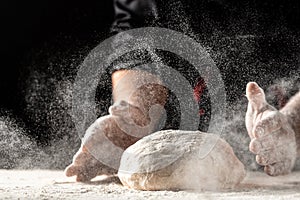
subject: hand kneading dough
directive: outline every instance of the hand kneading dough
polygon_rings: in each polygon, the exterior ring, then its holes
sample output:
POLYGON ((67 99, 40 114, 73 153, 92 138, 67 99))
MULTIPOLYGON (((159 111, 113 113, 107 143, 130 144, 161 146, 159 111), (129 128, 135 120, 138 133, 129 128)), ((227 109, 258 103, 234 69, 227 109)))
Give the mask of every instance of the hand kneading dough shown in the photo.
POLYGON ((235 155, 230 145, 218 136, 213 134, 205 133, 198 131, 165 130, 167 131, 160 131, 145 137, 126 149, 122 156, 118 175, 122 183, 127 187, 140 190, 175 190, 179 189, 206 190, 214 190, 231 188, 241 182, 245 176, 244 166, 235 155))

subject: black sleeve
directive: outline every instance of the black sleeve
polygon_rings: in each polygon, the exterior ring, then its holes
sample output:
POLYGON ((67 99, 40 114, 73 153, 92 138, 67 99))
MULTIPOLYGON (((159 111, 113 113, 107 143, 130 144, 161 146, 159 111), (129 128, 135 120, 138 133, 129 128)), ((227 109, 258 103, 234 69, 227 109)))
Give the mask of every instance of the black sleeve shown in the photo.
MULTIPOLYGON (((115 16, 111 28, 109 36, 115 35, 116 36, 110 45, 114 52, 118 52, 119 48, 123 43, 122 36, 122 32, 134 28, 149 26, 153 25, 157 18, 157 8, 155 0, 113 0, 114 12, 115 16)), ((141 50, 137 52, 129 52, 115 60, 111 60, 111 64, 109 61, 109 65, 106 69, 106 73, 103 74, 99 81, 96 93, 97 109, 98 113, 97 114, 99 117, 108 114, 108 109, 111 104, 111 93, 112 87, 111 78, 111 74, 115 71, 122 69, 130 69, 141 64, 149 62, 148 52, 141 50), (128 65, 123 63, 130 63, 134 61, 134 65, 130 64, 128 65)))
MULTIPOLYGON (((150 26, 154 26, 158 21, 157 10, 157 0, 114 0, 114 13, 115 11, 114 21, 111 28, 111 35, 116 35, 115 39, 111 42, 111 47, 116 53, 124 43, 124 38, 126 41, 126 37, 122 37, 122 32, 130 29, 150 26)), ((131 69, 136 66, 138 66, 145 63, 150 62, 151 58, 150 54, 145 49, 141 49, 133 52, 128 52, 127 54, 120 57, 112 62, 108 69, 110 74, 117 70, 124 69, 131 69), (133 64, 125 64, 123 63, 135 63, 133 64)))
POLYGON ((115 16, 114 21, 111 28, 111 32, 114 34, 122 31, 134 28, 149 26, 153 25, 157 19, 157 8, 156 1, 154 0, 114 0, 114 8, 115 16))
MULTIPOLYGON (((124 31, 135 28, 154 26, 170 28, 177 30, 177 28, 186 27, 181 25, 182 21, 178 13, 182 8, 178 0, 114 0, 114 5, 115 17, 111 29, 111 34, 115 35, 115 37, 111 44, 112 52, 118 52, 126 42, 127 38, 131 38, 124 31)), ((197 78, 199 75, 195 68, 176 55, 160 50, 144 48, 141 45, 138 50, 131 51, 113 60, 111 60, 110 65, 107 69, 108 71, 108 77, 115 71, 123 69, 135 69, 144 70, 162 77, 160 65, 155 65, 150 69, 141 67, 145 64, 150 63, 158 63, 170 66, 182 74, 194 87, 197 82, 197 78)), ((164 129, 178 129, 180 126, 180 106, 178 101, 176 95, 170 92, 166 106, 167 114, 167 120, 164 129)), ((210 115, 209 111, 210 107, 206 105, 201 105, 205 103, 207 98, 200 94, 202 99, 200 108, 205 107, 205 110, 201 111, 202 115, 200 118, 199 130, 205 131, 206 130, 210 115)), ((198 84, 200 89, 202 85, 198 84)))

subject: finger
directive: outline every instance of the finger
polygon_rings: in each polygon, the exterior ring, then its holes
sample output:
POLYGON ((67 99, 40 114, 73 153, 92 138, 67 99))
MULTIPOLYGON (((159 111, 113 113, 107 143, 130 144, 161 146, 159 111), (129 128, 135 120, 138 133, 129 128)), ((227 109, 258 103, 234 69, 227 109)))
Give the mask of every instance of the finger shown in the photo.
POLYGON ((261 148, 259 143, 255 141, 258 139, 254 138, 253 138, 249 144, 249 149, 252 153, 257 154, 258 154, 261 148))
POLYGON ((256 162, 260 165, 264 166, 272 164, 274 164, 276 161, 275 162, 272 156, 268 156, 256 155, 256 162))
POLYGON ((260 154, 261 152, 270 150, 278 148, 278 147, 283 145, 287 146, 291 140, 292 134, 288 134, 287 130, 283 129, 281 129, 277 131, 265 136, 260 138, 256 138, 252 139, 249 146, 249 150, 254 153, 256 154, 260 154))
POLYGON ((260 165, 264 165, 262 166, 269 165, 285 160, 290 157, 291 157, 295 156, 291 154, 289 150, 289 147, 285 145, 279 147, 278 148, 267 151, 261 152, 260 154, 256 155, 256 162, 260 165))
POLYGON ((77 166, 75 166, 72 164, 68 166, 65 170, 65 175, 68 177, 74 176, 78 174, 79 172, 79 167, 77 166))
POLYGON ((88 181, 97 175, 93 176, 89 168, 85 166, 76 166, 72 165, 68 167, 67 167, 65 171, 65 173, 67 177, 76 176, 76 181, 80 182, 84 182, 88 181))
POLYGON ((289 174, 291 172, 293 165, 291 160, 287 159, 287 160, 270 165, 268 165, 264 167, 264 171, 269 175, 271 176, 275 176, 289 174))
POLYGON ((86 182, 90 181, 93 177, 92 177, 87 173, 89 172, 83 171, 82 171, 77 175, 76 180, 78 182, 86 182))
POLYGON ((249 82, 246 87, 246 97, 247 97, 250 104, 251 108, 252 109, 258 112, 259 111, 264 107, 268 104, 267 103, 265 99, 265 95, 263 89, 259 87, 257 83, 253 82, 249 82))
POLYGON ((117 122, 128 124, 128 125, 133 126, 131 125, 145 126, 148 124, 150 119, 148 119, 147 115, 138 107, 130 104, 124 101, 122 101, 118 104, 119 103, 116 103, 112 106, 109 109, 110 114, 114 116, 115 118, 116 116, 119 117, 114 119, 118 119, 117 122))
POLYGON ((79 182, 86 182, 87 180, 87 179, 84 175, 80 174, 78 174, 76 178, 76 181, 79 182))
POLYGON ((111 106, 109 108, 109 112, 110 114, 118 116, 123 115, 128 115, 129 109, 129 103, 125 102, 127 101, 122 100, 120 101, 115 103, 111 106))
POLYGON ((246 97, 250 99, 252 99, 254 96, 259 94, 263 92, 263 91, 258 85, 256 82, 249 82, 246 87, 246 97))
POLYGON ((74 165, 78 166, 82 165, 87 162, 88 162, 89 158, 90 160, 90 155, 89 157, 88 153, 80 151, 81 152, 79 152, 74 156, 73 161, 74 165))
POLYGON ((283 123, 282 115, 278 112, 274 112, 264 119, 260 121, 255 125, 253 129, 253 133, 254 137, 259 138, 276 131, 281 128, 284 122, 283 123))
POLYGON ((76 181, 81 182, 83 182, 90 181, 90 180, 98 175, 107 174, 111 174, 116 173, 116 170, 112 169, 107 168, 109 167, 104 167, 100 162, 96 163, 90 162, 92 163, 85 163, 85 165, 77 166, 73 165, 73 164, 71 165, 66 168, 65 173, 67 177, 76 176, 76 181))

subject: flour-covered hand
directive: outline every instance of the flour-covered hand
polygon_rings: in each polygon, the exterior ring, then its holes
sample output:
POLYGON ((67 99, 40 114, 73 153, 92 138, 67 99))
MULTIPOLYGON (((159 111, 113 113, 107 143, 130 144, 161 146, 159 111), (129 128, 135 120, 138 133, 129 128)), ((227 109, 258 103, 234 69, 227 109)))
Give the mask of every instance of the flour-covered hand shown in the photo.
POLYGON ((246 94, 249 102, 246 117, 246 127, 251 140, 249 147, 250 151, 256 154, 256 159, 257 163, 263 166, 266 173, 273 176, 290 173, 294 166, 297 155, 297 150, 294 130, 284 114, 277 110, 266 102, 264 91, 254 82, 247 83, 246 94))

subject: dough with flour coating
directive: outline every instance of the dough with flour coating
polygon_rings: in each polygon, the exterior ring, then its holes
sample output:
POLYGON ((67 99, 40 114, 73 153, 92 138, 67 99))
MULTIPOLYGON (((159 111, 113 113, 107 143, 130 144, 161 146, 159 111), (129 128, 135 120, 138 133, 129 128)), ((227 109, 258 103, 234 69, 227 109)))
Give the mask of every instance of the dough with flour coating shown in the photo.
POLYGON ((232 188, 238 184, 244 179, 245 175, 244 165, 238 160, 229 144, 218 136, 214 134, 210 134, 197 131, 164 130, 160 131, 145 137, 126 149, 122 156, 120 167, 118 173, 119 178, 124 185, 130 188, 141 190, 176 190, 180 189, 185 190, 217 190, 221 189, 232 188))

